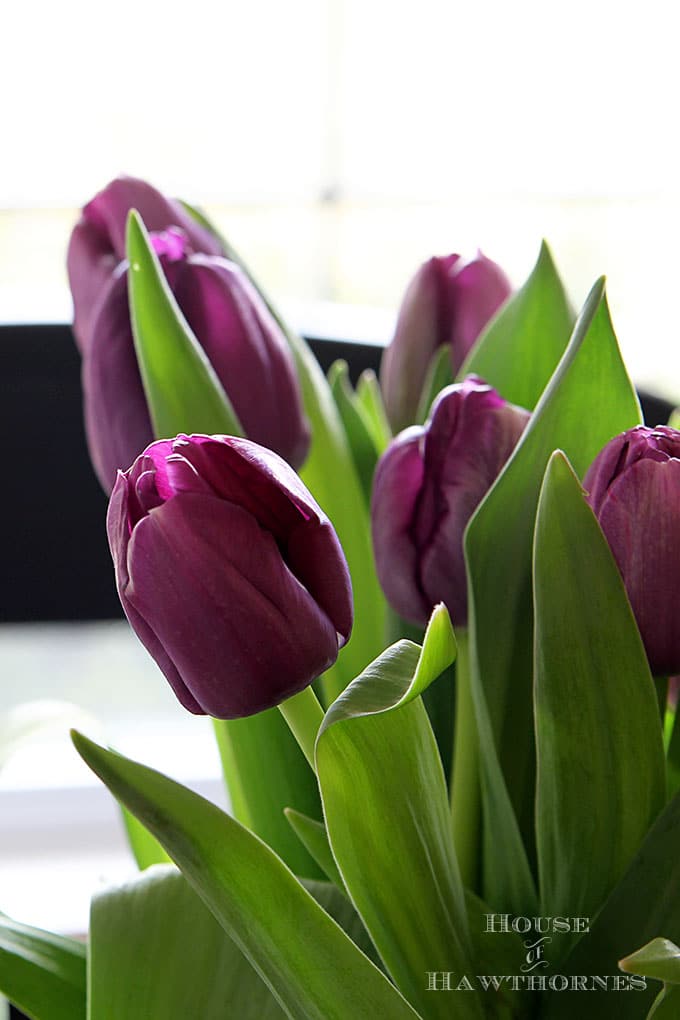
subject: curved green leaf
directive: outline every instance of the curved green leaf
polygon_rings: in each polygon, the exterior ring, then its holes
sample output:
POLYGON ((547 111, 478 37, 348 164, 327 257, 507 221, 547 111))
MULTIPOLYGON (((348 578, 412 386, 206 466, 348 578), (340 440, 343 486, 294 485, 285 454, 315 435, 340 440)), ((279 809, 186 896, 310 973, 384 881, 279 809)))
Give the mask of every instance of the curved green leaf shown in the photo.
POLYGON ((379 453, 374 437, 371 423, 366 412, 352 389, 347 362, 343 360, 337 360, 329 369, 328 380, 337 407, 344 426, 357 474, 361 484, 367 506, 370 504, 373 477, 379 453))
POLYGON ((217 1020, 230 1016, 245 1020, 281 1020, 287 1015, 231 938, 224 931, 209 910, 174 866, 157 865, 132 881, 94 896, 91 910, 89 964, 89 1019, 100 1020, 185 1020, 190 1017, 217 1020))
POLYGON ((550 459, 541 493, 537 517, 534 556, 535 647, 535 708, 537 755, 537 841, 543 916, 594 916, 628 866, 665 801, 665 761, 656 695, 644 648, 615 561, 579 483, 564 455, 558 452, 550 459))
POLYGON ((622 362, 605 299, 602 280, 592 290, 577 323, 567 349, 510 461, 472 518, 464 537, 468 569, 472 686, 480 738, 485 817, 485 899, 498 907, 521 915, 530 912, 522 841, 533 863, 534 855, 534 785, 535 761, 532 694, 533 652, 533 619, 531 585, 531 558, 536 506, 547 462, 554 449, 563 449, 578 473, 582 475, 601 448, 613 435, 641 421, 638 401, 622 362))
POLYGON ((647 1020, 677 1020, 680 1015, 680 989, 676 986, 667 986, 659 995, 655 1001, 648 1015, 647 1020))
POLYGON ((22 924, 0 914, 0 991, 32 1020, 86 1020, 86 965, 85 946, 79 942, 22 924))
POLYGON ((509 401, 530 410, 534 408, 566 348, 574 320, 573 313, 547 244, 543 241, 536 264, 524 286, 512 296, 492 320, 474 347, 459 374, 459 380, 471 373, 478 374, 497 389, 509 401))
POLYGON ((141 218, 133 209, 128 216, 126 246, 129 263, 128 286, 132 325, 138 361, 156 438, 168 438, 180 433, 230 434, 240 436, 244 434, 229 400, 207 357, 183 315, 168 284, 141 218))
POLYGON ((620 969, 626 972, 648 977, 671 984, 680 985, 680 948, 668 939, 657 937, 640 949, 626 957, 619 962, 620 969))
POLYGON ((324 823, 311 818, 291 808, 287 808, 284 813, 293 830, 307 850, 331 882, 344 892, 344 885, 332 853, 324 823))
POLYGON ((155 837, 124 807, 121 807, 121 811, 130 849, 140 870, 145 870, 154 865, 167 863, 171 860, 155 837))
POLYGON ((274 852, 245 828, 206 800, 148 768, 102 748, 76 733, 72 736, 77 749, 87 763, 165 847, 194 888, 261 977, 284 1010, 295 1020, 345 1020, 357 1016, 384 1016, 396 1020, 418 1017, 414 1010, 316 902, 274 852))
MULTIPOLYGON (((316 762, 329 841, 345 886, 393 980, 424 1017, 451 1017, 450 997, 428 993, 424 975, 429 971, 471 972, 470 941, 464 895, 454 851, 446 783, 434 736, 420 694, 454 660, 455 644, 448 614, 442 605, 434 611, 422 648, 405 639, 388 648, 348 687, 327 712, 316 742, 316 762)), ((482 1017, 481 999, 469 993, 456 998, 456 1017, 482 1017)))
POLYGON ((428 367, 416 415, 416 424, 423 424, 427 419, 433 402, 442 389, 453 383, 450 343, 440 345, 435 352, 428 367))
POLYGON ((384 451, 392 438, 392 434, 385 410, 381 391, 376 374, 372 369, 365 369, 359 377, 356 389, 356 395, 359 403, 366 415, 366 420, 370 427, 374 442, 379 455, 384 451))

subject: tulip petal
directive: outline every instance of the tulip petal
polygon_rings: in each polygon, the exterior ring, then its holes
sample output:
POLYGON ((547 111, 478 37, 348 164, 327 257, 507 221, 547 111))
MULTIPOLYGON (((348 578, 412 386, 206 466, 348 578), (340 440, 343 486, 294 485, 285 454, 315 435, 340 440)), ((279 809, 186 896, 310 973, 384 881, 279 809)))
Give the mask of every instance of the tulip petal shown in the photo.
POLYGON ((335 627, 284 563, 274 538, 262 530, 252 516, 240 507, 211 496, 184 492, 149 513, 134 529, 128 552, 129 580, 124 597, 144 620, 154 620, 154 633, 203 711, 218 718, 236 718, 260 712, 299 692, 332 663, 338 653, 335 627))
POLYGON ((498 265, 480 252, 476 258, 467 262, 459 261, 451 271, 452 283, 452 302, 455 306, 455 314, 451 319, 453 326, 450 338, 452 355, 453 371, 455 375, 488 322, 511 294, 511 285, 506 275, 498 265))

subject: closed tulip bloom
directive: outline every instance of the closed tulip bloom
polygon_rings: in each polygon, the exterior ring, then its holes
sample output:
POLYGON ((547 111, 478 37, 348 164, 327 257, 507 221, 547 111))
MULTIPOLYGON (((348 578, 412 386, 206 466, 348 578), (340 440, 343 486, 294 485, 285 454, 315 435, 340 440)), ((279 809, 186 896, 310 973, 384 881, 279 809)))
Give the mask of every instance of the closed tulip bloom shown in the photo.
MULTIPOLYGON (((194 253, 183 230, 175 228, 150 235, 178 304, 216 372, 248 437, 280 454, 295 467, 300 467, 307 454, 310 436, 292 356, 285 337, 258 293, 240 268, 222 257, 194 253)), ((110 492, 118 469, 126 469, 154 437, 136 357, 127 295, 127 263, 121 263, 105 290, 94 317, 88 345, 84 351, 82 372, 86 434, 92 462, 104 488, 110 492)))
POLYGON ((505 465, 530 417, 528 411, 505 402, 494 389, 475 376, 468 376, 464 382, 444 389, 433 405, 429 421, 423 427, 413 426, 400 433, 385 451, 376 468, 372 504, 372 528, 378 578, 390 604, 401 617, 416 624, 426 624, 434 605, 444 601, 454 624, 463 627, 467 621, 467 594, 462 535, 472 514, 505 465))
POLYGON ((403 299, 393 340, 386 350, 381 365, 380 380, 388 417, 395 432, 414 422, 432 357, 442 345, 450 345, 453 376, 457 373, 478 337, 490 319, 511 293, 511 286, 503 270, 479 251, 475 258, 468 260, 456 254, 432 258, 421 266, 409 285, 403 299))
POLYGON ((678 599, 680 595, 680 432, 665 426, 653 427, 637 426, 612 439, 597 456, 585 476, 584 487, 621 573, 646 651, 652 673, 657 676, 668 676, 680 673, 680 624, 678 620, 678 599))
POLYGON ((182 436, 152 443, 126 473, 119 473, 111 498, 107 526, 119 595, 129 622, 166 677, 181 703, 191 712, 235 719, 268 709, 302 690, 335 661, 339 649, 350 636, 353 613, 351 585, 344 555, 332 525, 292 469, 275 454, 247 440, 230 437, 182 436))
POLYGON ((71 234, 67 257, 67 269, 74 306, 74 334, 82 352, 87 347, 97 306, 119 265, 126 257, 125 239, 127 218, 130 209, 137 209, 148 231, 161 232, 171 227, 180 227, 194 251, 212 255, 225 255, 221 243, 212 233, 194 221, 178 201, 167 198, 146 182, 132 177, 121 176, 110 183, 83 208, 80 220, 71 234))

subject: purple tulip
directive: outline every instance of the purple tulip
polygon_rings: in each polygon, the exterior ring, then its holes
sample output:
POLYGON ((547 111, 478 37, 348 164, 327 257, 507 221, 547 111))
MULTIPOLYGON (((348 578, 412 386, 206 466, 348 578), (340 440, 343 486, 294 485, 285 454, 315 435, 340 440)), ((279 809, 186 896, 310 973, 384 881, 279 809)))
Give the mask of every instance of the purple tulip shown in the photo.
POLYGON ((87 348, 97 307, 119 264, 126 258, 125 239, 127 217, 130 209, 137 209, 149 232, 162 232, 171 227, 181 227, 194 251, 212 255, 225 255, 221 243, 214 235, 195 222, 178 201, 167 198, 143 180, 123 176, 116 179, 100 192, 83 208, 81 218, 71 234, 67 257, 67 268, 74 305, 74 332, 81 352, 87 348))
POLYGON ((407 288, 399 313, 395 334, 383 357, 380 378, 387 414, 395 432, 414 422, 430 363, 436 351, 443 345, 450 344, 453 376, 458 372, 476 340, 490 319, 511 293, 510 283, 501 268, 479 251, 475 259, 467 260, 456 254, 443 257, 433 257, 422 265, 407 288))
POLYGON ((512 453, 530 416, 528 411, 505 402, 494 389, 475 376, 468 376, 463 383, 444 388, 433 405, 427 424, 408 428, 395 438, 377 464, 373 490, 372 513, 373 537, 378 578, 389 602, 398 614, 412 623, 425 624, 434 605, 443 600, 455 626, 467 624, 467 594, 462 535, 470 518, 512 453))
POLYGON ((305 688, 335 661, 340 646, 349 638, 353 615, 351 585, 345 557, 332 525, 292 469, 277 454, 237 437, 180 436, 151 444, 126 473, 119 473, 111 496, 107 525, 120 599, 131 626, 160 667, 181 702, 190 712, 235 719, 270 708, 305 688))
POLYGON ((680 591, 680 432, 665 426, 654 428, 637 426, 612 439, 596 457, 585 476, 584 487, 620 570, 648 657, 652 673, 657 676, 668 676, 680 673, 680 627, 677 616, 677 604, 680 591))
MULTIPOLYGON (((193 253, 184 231, 174 228, 150 237, 180 307, 217 374, 248 437, 278 453, 296 468, 305 460, 310 438, 291 352, 281 330, 251 283, 235 264, 221 257, 193 253)), ((104 488, 110 492, 118 469, 126 468, 154 437, 136 357, 127 296, 127 263, 121 263, 108 285, 94 317, 88 344, 84 351, 82 371, 86 434, 92 462, 104 488)))

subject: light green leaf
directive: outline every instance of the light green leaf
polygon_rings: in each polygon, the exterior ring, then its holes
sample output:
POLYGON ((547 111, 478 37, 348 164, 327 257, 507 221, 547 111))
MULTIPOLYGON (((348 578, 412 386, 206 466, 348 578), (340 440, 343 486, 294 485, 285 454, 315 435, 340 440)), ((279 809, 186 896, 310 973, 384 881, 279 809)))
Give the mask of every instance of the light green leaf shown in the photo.
POLYGON ((344 885, 332 853, 324 823, 311 818, 291 808, 287 808, 284 813, 290 825, 295 833, 330 881, 334 883, 339 889, 344 891, 344 885))
POLYGON ((79 942, 22 924, 0 914, 0 991, 32 1020, 86 1020, 86 969, 85 946, 79 942))
POLYGON ((174 867, 160 864, 128 883, 95 896, 91 909, 89 979, 89 1019, 94 1020, 183 1020, 190 1017, 212 1020, 234 1017, 240 1020, 280 1020, 286 1016, 272 994, 199 897, 174 867))
POLYGON ((392 437, 392 433, 387 418, 382 397, 382 393, 375 372, 370 369, 365 369, 360 375, 357 383, 356 392, 357 399, 367 415, 367 421, 371 429, 374 441, 378 454, 382 454, 392 437))
POLYGON ((243 431, 228 398, 207 357, 184 317, 169 286, 139 215, 133 209, 128 216, 126 245, 129 264, 128 288, 135 347, 156 438, 170 438, 181 432, 192 433, 243 435, 243 431))
POLYGON ((453 383, 451 356, 451 349, 450 344, 443 344, 435 352, 429 364, 422 391, 416 416, 416 424, 423 424, 427 419, 433 402, 442 389, 453 383))
POLYGON ((526 868, 511 811, 515 814, 531 862, 534 858, 534 784, 535 762, 532 692, 533 633, 531 583, 531 552, 538 495, 548 459, 555 449, 563 449, 580 476, 611 436, 641 421, 638 401, 622 362, 605 299, 603 281, 595 285, 578 320, 567 349, 510 461, 472 518, 464 539, 468 568, 472 685, 480 737, 485 816, 485 899, 497 907, 521 914, 528 913, 526 868))
POLYGON ((370 419, 353 390, 350 382, 347 362, 339 359, 329 368, 328 379, 334 399, 343 423, 355 466, 368 507, 370 503, 373 477, 379 452, 375 442, 370 419))
MULTIPOLYGON (((650 941, 662 932, 666 938, 680 945, 680 794, 671 802, 654 823, 631 865, 595 919, 591 918, 589 931, 580 938, 565 961, 560 963, 560 973, 568 975, 616 975, 617 962, 629 953, 630 947, 650 941)), ((542 1020, 594 1020, 613 1015, 619 1020, 638 1020, 652 1004, 655 989, 651 986, 646 990, 624 995, 616 991, 596 991, 586 995, 579 991, 557 993, 547 997, 542 1020)), ((584 876, 590 866, 588 856, 585 852, 574 865, 584 876)))
POLYGON ((550 459, 541 493, 537 517, 534 558, 535 645, 535 712, 538 767, 536 817, 542 912, 546 916, 594 916, 626 870, 665 801, 665 762, 656 695, 644 648, 615 561, 579 483, 564 455, 558 452, 550 459))
POLYGON ((343 930, 360 950, 378 967, 382 969, 382 964, 361 920, 350 900, 336 885, 329 882, 302 880, 302 884, 313 897, 343 930))
POLYGON ((145 870, 154 865, 167 863, 171 860, 162 847, 155 838, 126 808, 122 806, 121 811, 130 849, 140 870, 145 870))
MULTIPOLYGON (((317 737, 316 759, 329 841, 345 886, 393 980, 424 1017, 451 1017, 449 997, 428 993, 424 975, 429 971, 471 972, 470 941, 463 890, 453 847, 447 789, 435 739, 419 694, 450 664, 455 654, 455 643, 447 611, 442 605, 435 610, 422 648, 405 639, 387 649, 354 681, 329 709, 317 737)), ((469 994, 456 998, 457 1017, 482 1017, 480 996, 469 994)))
POLYGON ((548 246, 543 242, 536 265, 523 287, 514 294, 492 320, 474 347, 459 374, 459 380, 471 373, 479 375, 496 388, 506 400, 530 410, 534 408, 566 348, 574 321, 574 316, 548 246))
POLYGON ((668 939, 657 937, 640 949, 619 961, 619 966, 622 971, 659 980, 671 984, 680 985, 680 948, 668 939))
POLYGON ((279 1003, 293 1020, 344 1020, 357 1016, 384 1016, 396 1020, 417 1017, 416 1013, 307 892, 270 848, 214 805, 154 771, 97 746, 78 733, 72 736, 79 753, 114 793, 156 836, 184 873, 187 879, 271 990, 279 1003))

